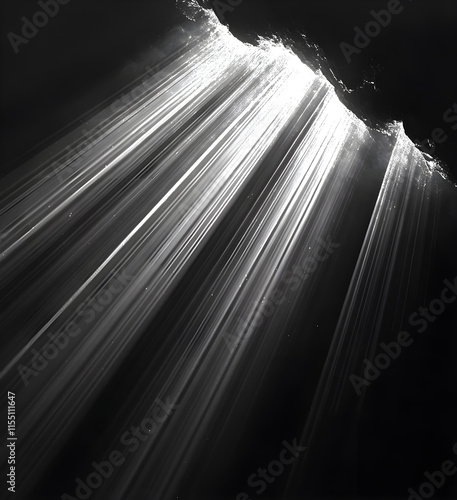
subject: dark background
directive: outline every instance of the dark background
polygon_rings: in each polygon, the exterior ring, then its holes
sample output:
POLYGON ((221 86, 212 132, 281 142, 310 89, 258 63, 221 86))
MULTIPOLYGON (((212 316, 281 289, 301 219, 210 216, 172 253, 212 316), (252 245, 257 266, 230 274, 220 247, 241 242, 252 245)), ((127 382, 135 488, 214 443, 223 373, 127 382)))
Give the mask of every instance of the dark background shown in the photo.
POLYGON ((118 83, 112 82, 126 66, 133 64, 140 53, 162 38, 172 26, 183 22, 186 18, 176 8, 173 0, 120 2, 101 0, 71 0, 68 4, 60 6, 60 11, 28 43, 19 46, 19 53, 15 54, 7 35, 11 32, 20 35, 23 23, 22 16, 31 19, 37 11, 42 10, 37 1, 3 2, 1 8, 1 63, 2 67, 1 102, 2 136, 1 148, 4 171, 9 170, 32 154, 30 150, 116 92, 118 83))

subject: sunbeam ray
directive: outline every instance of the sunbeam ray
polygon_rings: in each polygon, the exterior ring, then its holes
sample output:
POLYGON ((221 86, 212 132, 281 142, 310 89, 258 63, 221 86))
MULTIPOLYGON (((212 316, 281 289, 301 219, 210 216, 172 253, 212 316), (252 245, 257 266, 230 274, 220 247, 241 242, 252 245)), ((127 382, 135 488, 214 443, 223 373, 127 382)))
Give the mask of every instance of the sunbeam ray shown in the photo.
POLYGON ((28 477, 17 498, 38 498, 43 478, 51 476, 77 451, 75 481, 58 483, 47 498, 159 499, 212 497, 216 481, 227 481, 222 471, 239 448, 249 407, 268 408, 268 387, 295 356, 311 367, 300 408, 296 435, 308 450, 293 466, 289 484, 291 491, 313 474, 320 443, 337 417, 357 416, 364 399, 355 396, 352 376, 360 374, 364 358, 374 357, 387 332, 400 331, 409 314, 425 296, 429 262, 435 248, 439 199, 454 188, 424 160, 397 122, 383 131, 372 130, 347 110, 323 75, 312 71, 281 43, 262 40, 256 48, 238 42, 209 15, 182 28, 180 41, 156 65, 161 68, 148 82, 148 91, 125 107, 118 99, 92 115, 90 141, 82 124, 12 173, 3 183, 1 211, 2 323, 13 334, 2 339, 0 380, 19 399, 21 460, 28 477), (91 473, 92 460, 99 463, 119 450, 116 471, 95 486, 80 481, 91 473), (104 431, 92 430, 92 443, 78 444, 75 437, 93 415, 104 431), (136 424, 150 435, 126 439, 126 432, 136 424), (97 417, 105 403, 110 417, 97 417), (204 475, 215 474, 204 488, 204 475), (158 404, 165 415, 158 419, 158 404))

